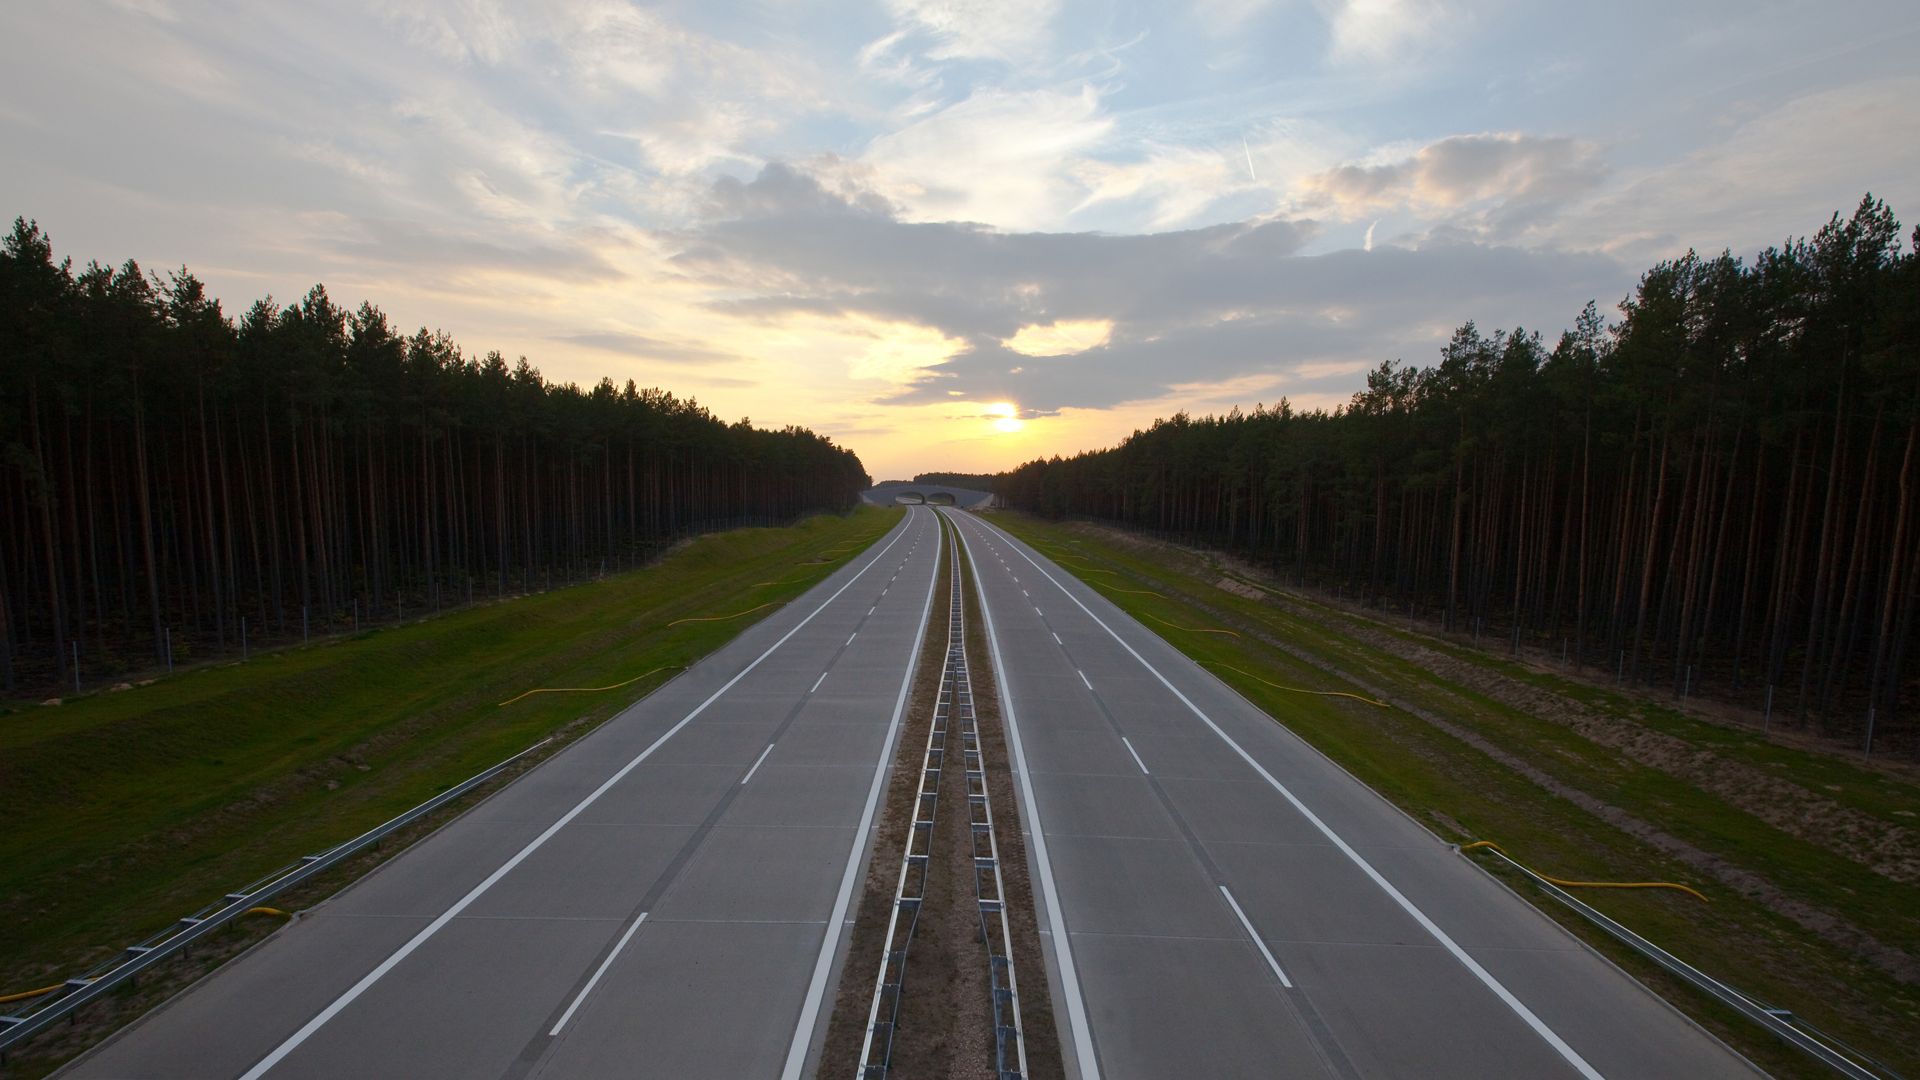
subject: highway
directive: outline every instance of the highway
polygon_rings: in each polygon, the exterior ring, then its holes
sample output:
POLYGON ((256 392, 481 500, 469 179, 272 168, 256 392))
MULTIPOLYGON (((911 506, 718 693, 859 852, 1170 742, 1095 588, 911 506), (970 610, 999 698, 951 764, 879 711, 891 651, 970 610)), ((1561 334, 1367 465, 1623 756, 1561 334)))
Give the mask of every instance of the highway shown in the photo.
POLYGON ((1083 583, 976 515, 942 511, 958 525, 979 583, 1014 765, 1057 1021, 1070 1077, 1093 1078, 1240 1077, 1718 1077, 1758 1075, 1751 1065, 1083 583))
POLYGON ((935 584, 940 531, 933 510, 914 507, 891 533, 808 593, 482 803, 78 1060, 64 1075, 91 1080, 255 1078, 800 1077, 825 1027, 860 876, 935 584))
POLYGON ((64 1075, 95 1080, 256 1078, 809 1077, 844 962, 865 981, 872 959, 842 955, 935 586, 941 512, 954 521, 976 578, 1007 730, 1058 1029, 1070 1077, 1708 1077, 1754 1075, 1750 1065, 1099 595, 977 515, 914 506, 894 530, 821 584, 661 688, 80 1059, 64 1075))

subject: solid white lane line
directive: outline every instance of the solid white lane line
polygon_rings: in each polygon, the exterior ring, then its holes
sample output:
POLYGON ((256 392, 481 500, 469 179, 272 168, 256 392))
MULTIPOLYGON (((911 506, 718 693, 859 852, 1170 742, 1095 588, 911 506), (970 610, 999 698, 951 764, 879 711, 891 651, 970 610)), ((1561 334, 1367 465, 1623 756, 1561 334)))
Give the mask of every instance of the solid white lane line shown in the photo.
POLYGON ((1150 771, 1146 766, 1129 740, 1124 736, 1122 736, 1122 741, 1140 769, 1143 774, 1150 775, 1150 771))
POLYGON ((782 1080, 801 1080, 827 988, 828 977, 847 923, 855 882, 891 760, 926 630, 938 578, 939 559, 930 560, 927 591, 917 631, 909 640, 902 679, 886 737, 876 762, 865 807, 854 837, 835 901, 781 1075, 782 1080))
POLYGON ((1217 886, 1239 921, 1283 986, 1292 990, 1293 985, 1265 943, 1256 931, 1228 888, 1224 884, 1217 886))
POLYGON ((1020 554, 1129 653, 1315 827, 1361 871, 1432 936, 1447 951, 1587 1080, 1603 1080, 1601 1074, 1414 904, 1292 792, 1114 630, 1029 555, 1020 554))
POLYGON ((743 786, 749 782, 757 770, 770 754, 775 744, 769 744, 750 769, 740 783, 743 786))
POLYGON ((1091 690, 1093 689, 1089 680, 1082 670, 1076 668, 1076 672, 1082 680, 1087 689, 1091 690))
POLYGON ((828 672, 823 672, 820 676, 809 690, 809 694, 816 692, 827 676, 828 672))
POLYGON ((905 535, 905 529, 850 579, 773 644, 680 720, 450 907, 241 1076, 240 1080, 258 1080, 457 916, 645 760, 775 652, 846 591, 905 535))
POLYGON ((634 934, 647 917, 648 912, 641 912, 623 934, 613 949, 594 972, 588 981, 549 1032, 549 1037, 556 1036, 569 1021, 619 954, 626 946, 634 934))
POLYGON ((1057 632, 1050 632, 1058 645, 1064 646, 1064 644, 1061 640, 1057 632))
MULTIPOLYGON (((1023 742, 989 603, 984 589, 978 592, 1015 773, 1021 790, 1021 810, 1028 822, 1043 904, 1047 912, 1049 932, 1045 935, 1052 941, 1076 1064, 1082 1080, 1099 1080, 1100 1073, 1082 993, 1072 955, 1070 935, 1059 900, 1044 829, 1025 758, 1023 742)), ((977 579, 978 573, 970 542, 962 538, 969 565, 977 579)))

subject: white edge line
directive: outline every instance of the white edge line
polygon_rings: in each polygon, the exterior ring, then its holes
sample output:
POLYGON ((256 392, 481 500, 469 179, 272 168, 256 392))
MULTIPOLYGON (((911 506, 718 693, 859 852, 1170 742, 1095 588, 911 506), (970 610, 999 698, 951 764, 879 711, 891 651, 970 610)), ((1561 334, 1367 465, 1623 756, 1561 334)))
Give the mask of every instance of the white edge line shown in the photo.
MULTIPOLYGON (((978 589, 978 594, 999 691, 1000 703, 1022 795, 1022 812, 1026 815, 1034 859, 1040 872, 1039 881, 1069 1021, 1075 1057, 1081 1080, 1099 1080, 1099 1068, 1079 981, 1072 957, 1069 931, 1059 902, 1044 831, 1025 758, 1021 735, 991 612, 985 589, 978 589)), ((962 544, 976 579, 979 575, 969 541, 962 535, 962 544)))
POLYGON ((1150 770, 1147 768, 1135 749, 1126 737, 1122 736, 1122 741, 1144 775, 1150 775, 1150 770))
POLYGON ((1019 553, 1058 588, 1070 600, 1097 623, 1282 796, 1355 865, 1438 942, 1587 1080, 1605 1080, 1600 1073, 1460 946, 1294 794, 1114 630, 1023 550, 1019 553))
POLYGON ((641 912, 628 928, 613 949, 593 974, 589 980, 548 1033, 549 1037, 557 1036, 583 1002, 647 917, 648 912, 641 912))
POLYGON ((1263 940, 1254 928, 1226 885, 1222 884, 1218 887, 1241 924, 1281 983, 1284 988, 1292 989, 1293 985, 1263 940))
POLYGON ((241 1076, 240 1080, 258 1080, 300 1045, 458 915, 646 759, 776 651, 833 602, 907 534, 904 527, 894 539, 849 580, 749 664, 547 828, 408 941, 241 1076))
POLYGON ((910 643, 907 663, 885 741, 870 784, 868 797, 853 842, 832 913, 782 1071, 782 1080, 801 1080, 826 990, 826 986, 850 906, 853 889, 883 786, 893 757, 902 717, 924 639, 938 577, 938 558, 931 560, 928 589, 918 629, 910 643))
POLYGON ((770 754, 775 745, 770 743, 758 758, 740 783, 742 787, 749 782, 757 770, 770 754))

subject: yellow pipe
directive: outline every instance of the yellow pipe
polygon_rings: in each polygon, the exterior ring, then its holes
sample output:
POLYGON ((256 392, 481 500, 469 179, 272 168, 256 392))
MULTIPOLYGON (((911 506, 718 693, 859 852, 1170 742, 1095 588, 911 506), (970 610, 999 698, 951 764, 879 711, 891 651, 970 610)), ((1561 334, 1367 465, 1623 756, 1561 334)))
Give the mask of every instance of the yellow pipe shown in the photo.
POLYGON ((1162 599, 1167 599, 1164 595, 1159 593, 1148 590, 1143 590, 1125 589, 1110 585, 1105 587, 1109 590, 1115 592, 1153 596, 1162 599))
POLYGON ((1184 631, 1226 635, 1240 638, 1240 634, 1230 630, 1188 627, 1176 624, 1147 613, 1147 617, 1170 627, 1184 631))
MULTIPOLYGON (((1658 888, 1678 890, 1691 895, 1703 902, 1710 902, 1708 898, 1697 890, 1683 884, 1668 882, 1593 882, 1564 880, 1545 875, 1526 867, 1522 866, 1529 873, 1556 886, 1574 888, 1623 888, 1627 889, 1658 888)), ((1521 866, 1497 844, 1491 841, 1482 840, 1461 846, 1459 850, 1463 852, 1485 847, 1495 851, 1521 866)))
POLYGON ((799 581, 806 580, 804 575, 800 577, 778 581, 769 581, 757 583, 752 587, 757 588, 794 583, 799 581))
POLYGON ((543 688, 530 690, 500 703, 499 707, 503 707, 535 694, 569 692, 599 692, 622 688, 662 671, 676 669, 680 666, 663 666, 654 669, 628 680, 602 687, 582 688, 543 688))
POLYGON ((1222 668, 1236 672, 1255 681, 1276 689, 1292 692, 1320 696, 1329 696, 1349 698, 1385 709, 1391 709, 1391 704, 1348 692, 1328 691, 1320 691, 1277 684, 1234 666, 1215 662, 1201 661, 1207 666, 1222 668))
MULTIPOLYGON (((9 1004, 48 995, 66 988, 67 983, 60 983, 36 989, 8 994, 0 996, 0 1005, 9 1004)), ((241 914, 248 915, 267 915, 291 919, 291 913, 277 908, 261 906, 251 908, 241 914)))
POLYGON ((6 1004, 30 999, 54 993, 64 988, 66 984, 62 983, 32 990, 8 994, 0 997, 0 1004, 6 1004))
POLYGON ((727 615, 711 617, 692 617, 675 620, 667 624, 668 628, 685 623, 712 621, 724 621, 739 617, 771 606, 777 606, 780 602, 767 602, 748 609, 727 615))

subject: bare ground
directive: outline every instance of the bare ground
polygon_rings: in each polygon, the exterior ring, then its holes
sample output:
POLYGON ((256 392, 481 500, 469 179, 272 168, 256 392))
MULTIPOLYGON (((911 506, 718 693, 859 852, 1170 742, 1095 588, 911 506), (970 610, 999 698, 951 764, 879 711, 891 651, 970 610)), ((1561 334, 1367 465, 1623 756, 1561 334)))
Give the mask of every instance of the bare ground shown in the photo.
MULTIPOLYGON (((978 914, 962 745, 957 717, 947 738, 924 902, 910 947, 892 1056, 892 1074, 915 1080, 990 1080, 996 1075, 989 967, 978 914)), ((857 1069, 910 823, 921 764, 944 663, 948 589, 939 590, 891 777, 819 1069, 819 1077, 851 1077, 857 1069)), ((976 717, 996 825, 1030 1078, 1054 1080, 1063 1076, 1027 872, 1026 856, 989 658, 978 618, 969 618, 967 635, 976 717)))

